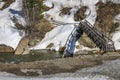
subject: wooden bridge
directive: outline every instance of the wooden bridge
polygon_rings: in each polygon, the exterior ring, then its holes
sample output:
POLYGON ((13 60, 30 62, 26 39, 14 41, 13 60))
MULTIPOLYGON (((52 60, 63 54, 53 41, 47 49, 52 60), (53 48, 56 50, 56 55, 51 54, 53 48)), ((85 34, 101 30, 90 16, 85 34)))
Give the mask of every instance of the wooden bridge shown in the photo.
POLYGON ((75 26, 73 30, 69 36, 67 42, 66 40, 65 48, 66 46, 65 53, 65 54, 70 53, 68 54, 73 54, 74 52, 75 42, 80 38, 84 31, 90 39, 96 44, 96 47, 101 48, 99 49, 105 52, 111 52, 115 51, 114 44, 114 42, 110 39, 107 37, 102 33, 96 29, 86 20, 85 21, 81 21, 77 27, 75 26))
POLYGON ((114 42, 110 39, 107 37, 102 33, 96 29, 86 20, 84 22, 80 22, 79 27, 81 27, 81 28, 88 36, 96 45, 98 47, 102 50, 106 52, 110 52, 108 51, 112 52, 110 51, 115 51, 114 44, 114 42))

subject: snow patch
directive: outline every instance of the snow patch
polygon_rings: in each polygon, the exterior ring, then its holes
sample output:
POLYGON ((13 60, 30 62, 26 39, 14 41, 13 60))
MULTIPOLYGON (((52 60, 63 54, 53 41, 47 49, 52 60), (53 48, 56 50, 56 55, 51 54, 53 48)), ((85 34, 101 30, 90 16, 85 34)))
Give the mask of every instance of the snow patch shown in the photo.
POLYGON ((113 34, 112 40, 114 41, 114 45, 116 50, 120 50, 120 15, 119 13, 116 17, 115 15, 114 22, 118 22, 119 24, 119 26, 113 34))
POLYGON ((4 2, 0 2, 0 10, 4 5, 5 3, 4 2))
POLYGON ((120 50, 120 36, 119 38, 120 34, 120 31, 116 31, 113 35, 112 40, 114 41, 114 45, 116 50, 120 50))
MULTIPOLYGON (((94 25, 97 15, 96 11, 96 7, 95 4, 100 0, 93 0, 95 1, 91 0, 58 0, 60 1, 56 0, 58 1, 54 0, 45 0, 43 1, 45 6, 50 7, 51 9, 43 13, 45 18, 52 22, 54 19, 54 21, 58 21, 66 23, 76 23, 75 19, 74 21, 74 16, 79 9, 83 6, 87 6, 88 8, 86 12, 84 13, 87 15, 88 15, 85 19, 91 23, 93 25, 94 25), (61 10, 64 8, 67 8, 65 7, 70 8, 71 8, 69 12, 68 13, 70 14, 61 14, 61 10)), ((51 49, 53 49, 58 50, 60 46, 64 46, 68 37, 73 29, 74 27, 74 25, 73 24, 69 25, 59 25, 61 26, 55 25, 58 27, 56 27, 52 30, 46 34, 44 39, 34 47, 30 49, 45 49, 47 46, 48 45, 51 43, 55 44, 54 45, 51 49)))
POLYGON ((17 13, 19 12, 23 11, 22 10, 22 0, 16 0, 16 1, 12 3, 9 7, 3 10, 0 10, 0 44, 2 44, 12 47, 13 49, 17 49, 16 48, 19 42, 24 35, 24 31, 21 31, 16 28, 15 24, 12 20, 13 17, 15 17, 18 21, 20 24, 25 25, 25 21, 23 17, 19 14, 17 13), (17 12, 15 13, 13 13, 9 10, 13 10, 15 12, 17 12))
POLYGON ((7 73, 3 72, 5 73, 0 73, 0 76, 2 80, 9 80, 7 79, 14 80, 113 80, 115 79, 111 79, 107 76, 99 75, 93 76, 89 75, 85 77, 80 76, 78 77, 55 77, 55 76, 50 78, 46 78, 34 77, 22 77, 16 76, 12 74, 7 73))

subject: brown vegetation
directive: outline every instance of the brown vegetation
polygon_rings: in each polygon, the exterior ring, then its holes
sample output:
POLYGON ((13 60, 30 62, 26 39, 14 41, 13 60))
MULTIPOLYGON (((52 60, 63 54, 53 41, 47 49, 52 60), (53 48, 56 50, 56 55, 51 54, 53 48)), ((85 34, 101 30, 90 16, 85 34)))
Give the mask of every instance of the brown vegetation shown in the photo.
POLYGON ((36 26, 35 24, 35 29, 39 31, 39 37, 40 39, 44 38, 45 34, 54 28, 53 27, 53 26, 50 22, 43 18, 43 20, 42 18, 36 26))
POLYGON ((49 46, 48 44, 46 48, 50 48, 54 46, 54 43, 50 43, 49 46))
POLYGON ((107 33, 112 32, 112 30, 115 26, 116 28, 116 25, 113 21, 114 17, 120 13, 120 4, 116 4, 109 2, 105 4, 106 3, 99 2, 97 5, 98 8, 97 13, 97 17, 95 26, 105 33, 109 32, 107 33))
POLYGON ((72 9, 67 7, 65 9, 64 7, 61 11, 61 15, 63 14, 66 15, 64 14, 69 14, 69 11, 72 9))
POLYGON ((34 26, 30 28, 28 28, 29 30, 29 40, 30 38, 29 46, 33 46, 37 44, 38 42, 44 38, 46 33, 53 29, 53 25, 48 21, 46 19, 42 18, 43 19, 40 19, 38 23, 34 26))
POLYGON ((74 17, 75 21, 79 21, 84 19, 86 17, 85 12, 87 8, 88 7, 84 6, 80 8, 75 15, 75 19, 74 17))
POLYGON ((59 51, 60 54, 63 54, 66 47, 64 46, 62 47, 60 47, 58 51, 59 51))

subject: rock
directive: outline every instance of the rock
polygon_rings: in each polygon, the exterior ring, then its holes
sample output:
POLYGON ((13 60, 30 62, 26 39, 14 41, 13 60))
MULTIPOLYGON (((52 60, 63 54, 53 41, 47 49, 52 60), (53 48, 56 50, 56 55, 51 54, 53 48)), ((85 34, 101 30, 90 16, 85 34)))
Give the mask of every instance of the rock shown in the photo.
POLYGON ((4 45, 0 45, 0 53, 13 53, 14 51, 15 50, 11 47, 4 45))
POLYGON ((25 51, 28 49, 26 49, 28 46, 29 39, 26 37, 22 38, 22 39, 18 45, 17 49, 15 50, 15 54, 19 55, 24 53, 24 54, 28 52, 29 51, 25 51))
POLYGON ((54 45, 54 43, 50 43, 49 46, 48 44, 46 48, 52 48, 54 45))
POLYGON ((28 47, 26 47, 22 54, 25 55, 25 54, 29 54, 30 50, 29 51, 28 47))

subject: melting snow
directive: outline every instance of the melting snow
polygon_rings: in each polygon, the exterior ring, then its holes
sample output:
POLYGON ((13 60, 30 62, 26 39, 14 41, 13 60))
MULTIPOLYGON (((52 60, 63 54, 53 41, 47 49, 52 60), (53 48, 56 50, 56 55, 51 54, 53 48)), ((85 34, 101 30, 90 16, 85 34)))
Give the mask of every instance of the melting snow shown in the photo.
POLYGON ((4 2, 0 2, 0 8, 2 8, 5 3, 4 2))
MULTIPOLYGON (((44 1, 44 5, 50 7, 51 9, 43 13, 45 18, 52 22, 53 20, 58 21, 60 21, 66 23, 76 23, 74 19, 74 16, 75 14, 78 10, 79 9, 83 6, 87 6, 88 8, 86 12, 85 13, 86 15, 90 15, 85 18, 85 19, 89 21, 92 25, 94 25, 96 18, 97 14, 96 13, 96 9, 95 4, 100 0, 93 0, 95 1, 91 0, 44 0, 43 3, 44 1), (65 8, 68 7, 72 9, 68 12, 71 14, 61 14, 61 9, 64 8, 65 8)), ((54 47, 53 45, 52 49, 59 50, 57 49, 61 46, 64 46, 68 37, 73 29, 74 27, 74 25, 73 24, 69 25, 63 25, 55 27, 55 28, 46 34, 44 39, 34 47, 30 49, 45 49, 50 43, 54 43, 54 47)))
POLYGON ((9 77, 1 77, 2 80, 7 80, 8 79, 13 80, 17 80, 15 79, 20 80, 115 80, 113 79, 109 79, 109 77, 103 76, 99 75, 101 76, 91 77, 73 77, 63 78, 59 77, 49 78, 23 78, 9 77))
POLYGON ((119 13, 116 17, 115 15, 114 22, 118 22, 119 24, 119 26, 113 34, 112 40, 114 41, 114 45, 116 50, 120 50, 120 15, 119 13))
MULTIPOLYGON (((74 20, 74 15, 78 10, 79 9, 83 6, 87 6, 88 8, 86 12, 85 13, 86 17, 85 19, 89 21, 92 25, 94 25, 97 15, 96 11, 96 7, 95 4, 99 1, 101 1, 105 3, 108 2, 112 2, 118 4, 120 3, 120 0, 58 0, 60 1, 52 0, 44 0, 44 5, 50 7, 51 9, 43 13, 45 18, 52 22, 54 19, 54 21, 58 21, 66 23, 77 23, 74 20), (70 14, 59 15, 61 14, 61 9, 64 8, 65 8, 68 7, 72 9, 69 12, 70 14)), ((67 39, 73 29, 74 25, 60 25, 62 26, 58 26, 54 28, 54 29, 47 33, 44 39, 34 47, 30 49, 45 49, 50 43, 54 43, 54 47, 53 45, 52 49, 59 50, 57 49, 61 46, 64 46, 67 39)), ((112 39, 114 41, 115 45, 115 49, 120 49, 120 39, 119 34, 120 36, 120 31, 118 31, 114 33, 112 39)), ((120 17, 119 15, 115 17, 120 23, 120 17)), ((83 48, 84 50, 84 47, 83 48)))
MULTIPOLYGON (((86 12, 85 13, 86 17, 85 19, 89 21, 92 25, 94 25, 97 15, 96 10, 96 6, 95 6, 98 1, 100 1, 101 0, 48 0, 44 0, 44 5, 50 7, 51 9, 43 13, 45 18, 52 22, 53 20, 60 21, 66 23, 77 23, 74 20, 74 15, 78 10, 79 9, 83 6, 87 6, 88 8, 86 12), (69 14, 61 14, 61 9, 68 7, 72 9, 69 12, 69 14)), ((0 44, 5 44, 5 45, 13 47, 15 50, 19 42, 24 35, 24 32, 22 31, 17 30, 15 24, 12 20, 13 17, 15 17, 18 21, 20 24, 25 25, 25 21, 23 17, 22 16, 22 0, 15 0, 9 7, 3 10, 0 10, 0 44)), ((72 25, 68 24, 70 25, 59 25, 61 26, 55 25, 58 27, 55 27, 52 31, 48 32, 43 40, 34 47, 30 49, 45 49, 50 43, 54 43, 54 45, 51 49, 59 50, 57 49, 61 46, 64 46, 67 39, 69 35, 74 27, 74 25, 70 24, 72 25)), ((118 31, 114 33, 113 36, 112 40, 115 42, 115 47, 116 49, 120 49, 120 38, 118 37, 120 33, 119 31, 118 31)), ((120 0, 102 0, 101 1, 106 2, 110 1, 112 2, 120 4, 120 0)), ((2 0, 0 3, 0 8, 2 8, 5 3, 2 0)), ((119 19, 119 16, 116 17, 119 19)))
MULTIPOLYGON (((17 46, 19 42, 24 35, 24 32, 23 31, 17 30, 17 29, 14 22, 13 23, 12 18, 15 17, 18 21, 20 24, 25 25, 25 21, 24 18, 17 12, 21 12, 22 10, 22 0, 16 0, 16 1, 12 3, 9 7, 4 9, 5 10, 0 10, 0 44, 3 44, 11 47, 15 49, 16 49, 17 46), (14 14, 13 12, 14 10, 14 14)), ((0 2, 0 6, 3 6, 3 2, 0 2)))

